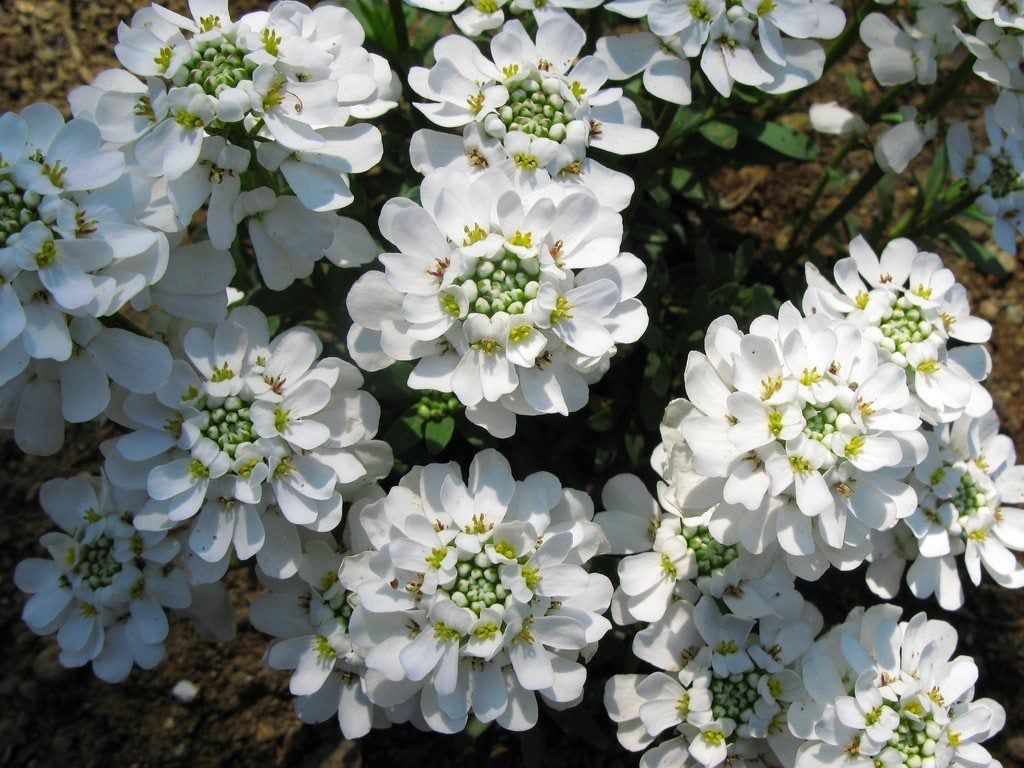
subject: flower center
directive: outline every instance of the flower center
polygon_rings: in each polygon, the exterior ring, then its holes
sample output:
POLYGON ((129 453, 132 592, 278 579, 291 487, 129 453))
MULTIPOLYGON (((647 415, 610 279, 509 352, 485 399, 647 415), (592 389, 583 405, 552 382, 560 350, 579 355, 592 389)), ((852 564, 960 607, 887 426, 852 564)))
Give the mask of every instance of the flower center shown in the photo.
POLYGON ((738 555, 735 547, 723 545, 713 538, 705 526, 692 529, 685 529, 683 535, 689 548, 694 552, 698 565, 698 575, 707 576, 714 570, 723 568, 736 559, 738 555))
POLYGON ((92 542, 80 545, 73 571, 80 576, 83 583, 93 590, 109 586, 115 577, 122 569, 122 565, 114 556, 113 547, 115 542, 109 536, 103 535, 92 542))
POLYGON ((22 190, 11 181, 6 179, 0 182, 0 247, 6 246, 9 239, 18 234, 29 224, 39 219, 38 208, 42 198, 37 193, 22 190))
POLYGON ((497 569, 485 553, 480 553, 473 558, 459 562, 456 567, 457 578, 449 588, 440 590, 447 594, 456 605, 472 610, 478 617, 484 609, 504 602, 509 593, 500 582, 497 569))
POLYGON ((806 423, 803 432, 806 437, 822 442, 838 430, 840 418, 846 414, 847 418, 849 413, 833 404, 823 407, 819 407, 808 403, 804 407, 802 413, 806 423))
POLYGON ((905 297, 899 297, 883 315, 879 328, 885 339, 883 346, 891 352, 896 351, 904 355, 909 344, 922 342, 930 336, 933 329, 932 324, 925 319, 921 311, 905 297))
POLYGON ((737 673, 727 676, 714 676, 709 687, 712 698, 712 713, 715 719, 728 717, 738 724, 747 722, 753 714, 755 703, 761 698, 757 688, 760 674, 754 671, 745 673, 737 673))
POLYGON ((185 73, 182 84, 199 84, 207 94, 217 96, 223 89, 234 87, 243 82, 250 80, 256 66, 244 59, 246 51, 239 47, 232 38, 223 37, 219 39, 198 42, 192 55, 186 62, 183 69, 185 73))
POLYGON ((499 312, 515 315, 524 313, 526 303, 536 297, 540 285, 537 279, 541 271, 537 258, 522 258, 508 251, 503 251, 490 259, 479 259, 473 272, 467 276, 456 279, 454 284, 462 287, 473 311, 489 316, 499 312))
POLYGON ((989 498, 983 487, 978 484, 969 472, 964 472, 956 491, 950 500, 957 511, 959 524, 966 536, 966 527, 971 518, 989 509, 989 498))
MULTIPOLYGON (((508 131, 518 131, 559 142, 563 141, 567 134, 566 125, 571 122, 576 110, 575 106, 560 95, 561 81, 552 77, 542 77, 541 73, 533 73, 520 83, 510 94, 509 102, 499 110, 499 116, 508 131)), ((586 91, 577 81, 569 85, 576 99, 582 99, 586 91)))
POLYGON ((238 396, 230 396, 218 403, 219 398, 208 398, 196 405, 197 409, 206 416, 205 426, 203 430, 204 435, 213 440, 233 459, 237 445, 253 441, 253 427, 249 417, 250 402, 238 396))

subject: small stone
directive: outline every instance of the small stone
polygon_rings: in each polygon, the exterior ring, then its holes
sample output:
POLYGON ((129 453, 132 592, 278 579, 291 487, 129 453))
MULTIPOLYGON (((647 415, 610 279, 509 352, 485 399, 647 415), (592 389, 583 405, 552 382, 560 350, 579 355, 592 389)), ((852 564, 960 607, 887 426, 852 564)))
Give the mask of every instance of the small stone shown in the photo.
POLYGON ((999 315, 999 308, 997 303, 991 299, 984 299, 979 305, 979 314, 986 319, 993 321, 997 319, 999 315))
POLYGON ((199 689, 195 684, 188 680, 183 679, 174 685, 171 692, 172 696, 184 704, 188 704, 195 700, 199 693, 199 689))
POLYGON ((35 678, 44 682, 55 682, 67 677, 69 671, 58 662, 59 649, 56 643, 45 647, 34 659, 32 663, 32 673, 35 678))
POLYGON ((1017 304, 1008 304, 1005 309, 1005 315, 1007 320, 1011 323, 1017 326, 1024 324, 1024 308, 1017 304))

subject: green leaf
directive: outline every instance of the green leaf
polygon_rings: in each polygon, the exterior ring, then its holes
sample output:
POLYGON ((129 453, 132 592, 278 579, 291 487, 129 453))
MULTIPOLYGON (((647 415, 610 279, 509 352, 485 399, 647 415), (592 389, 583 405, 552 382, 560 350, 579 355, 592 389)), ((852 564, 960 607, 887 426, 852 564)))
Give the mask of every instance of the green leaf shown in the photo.
POLYGON ((754 121, 741 123, 738 128, 738 132, 745 137, 753 140, 784 156, 799 160, 810 160, 817 156, 819 149, 817 142, 809 136, 776 122, 761 122, 754 121))
POLYGON ((392 448, 396 455, 402 455, 418 443, 423 433, 424 421, 414 414, 407 414, 393 423, 385 434, 383 438, 392 448))
POLYGON ((426 422, 424 430, 424 437, 428 452, 432 455, 440 453, 449 443, 453 435, 455 426, 455 422, 453 418, 449 416, 439 422, 431 421, 426 422))
POLYGON ((264 287, 257 289, 250 299, 250 303, 255 305, 268 316, 277 316, 307 309, 316 305, 316 298, 310 285, 304 282, 296 282, 283 291, 274 291, 264 287))
POLYGON ((985 273, 998 277, 1006 277, 1007 273, 998 259, 997 255, 973 238, 969 232, 961 226, 953 223, 947 223, 944 231, 941 235, 958 253, 970 259, 985 273))
POLYGON ((714 145, 723 149, 731 150, 735 147, 739 136, 739 132, 736 127, 721 121, 712 120, 702 124, 698 129, 699 134, 709 142, 714 145))

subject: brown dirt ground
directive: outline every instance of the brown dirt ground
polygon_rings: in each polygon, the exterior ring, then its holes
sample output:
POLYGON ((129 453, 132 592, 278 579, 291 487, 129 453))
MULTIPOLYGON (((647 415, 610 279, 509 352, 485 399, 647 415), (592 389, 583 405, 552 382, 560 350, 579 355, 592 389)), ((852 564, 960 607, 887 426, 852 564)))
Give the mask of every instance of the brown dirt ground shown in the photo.
MULTIPOLYGON (((100 464, 96 446, 109 432, 108 428, 90 425, 73 431, 61 456, 42 460, 21 455, 10 441, 0 443, 7 479, 0 487, 0 640, 0 765, 48 768, 107 766, 140 768, 182 766, 293 766, 297 768, 330 768, 408 764, 422 761, 435 766, 522 766, 521 754, 541 749, 545 766, 634 766, 637 759, 618 750, 586 750, 580 741, 565 739, 556 723, 545 719, 537 742, 490 730, 478 738, 423 735, 405 727, 375 733, 358 744, 341 741, 335 724, 303 728, 293 714, 285 675, 273 672, 259 663, 267 641, 246 624, 246 601, 256 585, 245 572, 233 573, 232 594, 239 608, 237 640, 221 647, 204 644, 186 627, 179 625, 168 643, 168 660, 152 673, 134 672, 126 684, 111 686, 94 679, 87 670, 67 671, 58 665, 52 642, 33 636, 18 618, 24 601, 12 583, 13 567, 22 558, 36 553, 36 538, 48 528, 35 500, 40 483, 51 477, 93 470, 100 464), (169 694, 180 679, 192 680, 200 690, 196 701, 184 706, 169 694)), ((60 105, 71 88, 110 64, 117 20, 127 18, 143 0, 0 0, 0 112, 44 99, 60 105)), ((987 585, 970 592, 966 609, 947 618, 959 627, 962 651, 975 655, 981 669, 980 693, 998 698, 1008 709, 1010 723, 992 749, 1005 766, 1024 766, 1024 597, 987 585)), ((953 268, 970 289, 976 310, 994 323, 992 390, 1005 428, 1024 457, 1024 268, 1000 283, 952 257, 953 268)), ((728 200, 744 199, 729 216, 729 225, 767 245, 798 209, 818 170, 814 166, 783 162, 776 167, 727 174, 715 185, 728 200)), ((857 601, 871 600, 853 578, 827 580, 813 588, 811 597, 835 620, 857 601)), ((233 4, 239 11, 258 3, 247 0, 233 4)), ((863 167, 864 159, 853 156, 848 165, 863 167)), ((611 725, 599 720, 599 727, 608 732, 611 725)), ((921 609, 908 600, 908 611, 921 609)))

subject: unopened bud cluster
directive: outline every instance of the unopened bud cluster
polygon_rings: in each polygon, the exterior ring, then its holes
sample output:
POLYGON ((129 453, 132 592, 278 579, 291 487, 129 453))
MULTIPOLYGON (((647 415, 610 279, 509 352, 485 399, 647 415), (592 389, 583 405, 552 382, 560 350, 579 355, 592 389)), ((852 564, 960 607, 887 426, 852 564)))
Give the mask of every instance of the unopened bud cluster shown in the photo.
POLYGON ((560 93, 561 83, 558 79, 550 77, 543 78, 537 73, 519 83, 510 93, 509 102, 498 111, 499 121, 488 121, 485 127, 490 135, 501 138, 506 131, 518 131, 558 142, 564 141, 567 134, 566 125, 574 119, 567 111, 574 112, 572 105, 568 104, 560 93))
POLYGON ((473 311, 490 316, 498 312, 504 312, 510 315, 523 314, 527 302, 536 298, 540 285, 537 279, 541 269, 536 258, 521 258, 507 251, 503 250, 489 259, 480 259, 472 273, 467 277, 458 279, 455 284, 461 286, 473 311))
POLYGON ((0 247, 7 245, 8 239, 17 234, 26 226, 39 218, 38 207, 42 199, 40 195, 31 191, 23 191, 10 180, 5 179, 0 182, 0 247))

